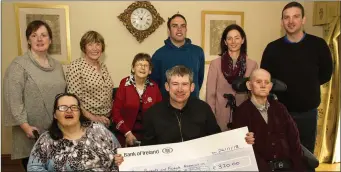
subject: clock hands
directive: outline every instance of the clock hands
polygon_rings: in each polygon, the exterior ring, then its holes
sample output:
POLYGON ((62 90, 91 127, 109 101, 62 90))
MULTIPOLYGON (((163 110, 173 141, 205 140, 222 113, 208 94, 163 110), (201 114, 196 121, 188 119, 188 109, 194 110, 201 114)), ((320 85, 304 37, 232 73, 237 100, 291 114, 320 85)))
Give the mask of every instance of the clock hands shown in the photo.
POLYGON ((140 19, 143 20, 144 16, 145 16, 147 12, 146 10, 140 19))
POLYGON ((136 10, 138 11, 134 11, 131 17, 133 27, 134 27, 139 30, 144 30, 150 26, 151 24, 151 15, 149 11, 147 10, 136 10))

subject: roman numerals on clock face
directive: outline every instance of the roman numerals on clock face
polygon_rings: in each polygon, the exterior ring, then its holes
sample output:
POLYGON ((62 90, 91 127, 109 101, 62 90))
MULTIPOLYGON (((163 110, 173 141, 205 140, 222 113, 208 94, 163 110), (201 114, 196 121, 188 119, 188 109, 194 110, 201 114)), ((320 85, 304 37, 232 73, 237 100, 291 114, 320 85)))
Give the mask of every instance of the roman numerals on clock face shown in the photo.
POLYGON ((131 17, 130 16, 132 26, 138 30, 146 30, 151 26, 153 21, 153 17, 149 10, 148 10, 145 8, 137 8, 132 12, 131 17))

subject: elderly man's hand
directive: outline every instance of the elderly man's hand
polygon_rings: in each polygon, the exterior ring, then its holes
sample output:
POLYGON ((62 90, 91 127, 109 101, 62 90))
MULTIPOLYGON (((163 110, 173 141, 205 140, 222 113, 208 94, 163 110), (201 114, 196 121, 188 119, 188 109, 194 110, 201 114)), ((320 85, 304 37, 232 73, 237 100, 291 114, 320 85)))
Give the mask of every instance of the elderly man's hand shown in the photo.
POLYGON ((248 144, 254 144, 255 141, 254 134, 253 132, 249 132, 248 134, 247 132, 245 139, 248 144))
POLYGON ((121 164, 124 160, 122 155, 120 154, 115 154, 114 157, 114 162, 116 166, 122 165, 121 164))

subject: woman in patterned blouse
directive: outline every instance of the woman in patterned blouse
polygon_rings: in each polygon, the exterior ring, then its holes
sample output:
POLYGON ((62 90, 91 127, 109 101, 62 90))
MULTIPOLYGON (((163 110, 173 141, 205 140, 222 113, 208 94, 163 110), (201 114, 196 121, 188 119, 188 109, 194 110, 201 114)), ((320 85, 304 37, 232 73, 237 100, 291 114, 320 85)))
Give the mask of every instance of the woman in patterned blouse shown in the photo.
POLYGON ((107 118, 110 116, 110 112, 112 108, 112 96, 113 82, 111 78, 107 69, 106 65, 102 62, 99 59, 105 50, 105 46, 104 39, 98 32, 94 31, 89 31, 82 36, 80 43, 80 48, 84 54, 84 58, 79 58, 72 62, 68 67, 68 71, 66 73, 67 91, 78 96, 82 104, 81 109, 86 117, 93 121, 100 122, 107 126, 110 124, 110 120, 107 118))
POLYGON ((151 58, 148 54, 140 53, 134 57, 132 64, 131 75, 122 79, 118 88, 113 106, 112 114, 112 118, 115 124, 118 131, 116 135, 122 146, 127 145, 134 145, 134 141, 141 140, 143 130, 142 121, 143 115, 146 110, 157 102, 161 101, 162 97, 158 86, 155 82, 150 80, 148 76, 151 72, 152 68, 151 58))
POLYGON ((27 169, 29 171, 118 171, 118 167, 123 161, 123 157, 119 154, 116 153, 116 149, 120 147, 120 145, 114 135, 106 128, 101 124, 95 123, 90 121, 85 117, 80 109, 80 101, 74 94, 66 93, 57 95, 54 104, 54 118, 48 131, 44 132, 39 138, 32 149, 27 169))

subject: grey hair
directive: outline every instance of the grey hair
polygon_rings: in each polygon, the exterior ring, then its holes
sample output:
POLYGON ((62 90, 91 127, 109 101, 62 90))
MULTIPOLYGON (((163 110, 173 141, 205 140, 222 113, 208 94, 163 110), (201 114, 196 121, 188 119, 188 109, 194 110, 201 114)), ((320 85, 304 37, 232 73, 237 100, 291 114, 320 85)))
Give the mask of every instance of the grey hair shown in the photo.
POLYGON ((167 70, 166 73, 167 82, 169 83, 172 76, 180 76, 182 77, 186 75, 190 75, 189 76, 190 83, 193 83, 193 74, 192 70, 188 68, 183 65, 177 65, 167 70))

